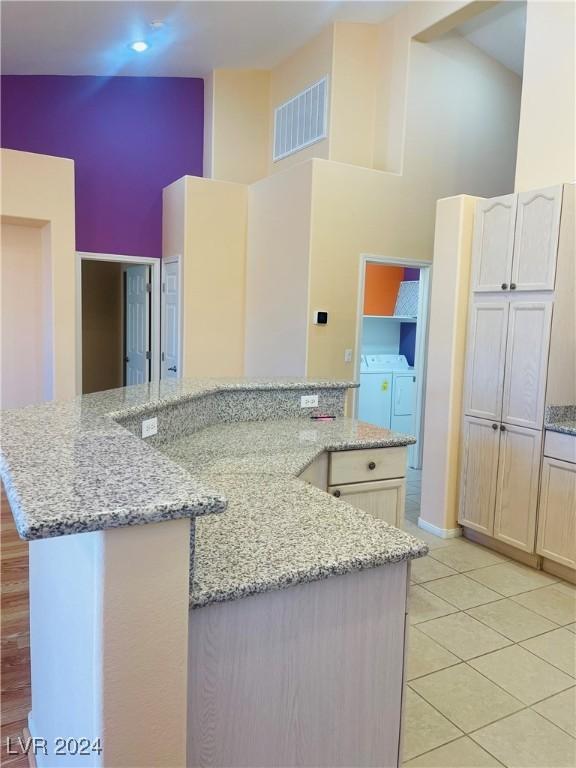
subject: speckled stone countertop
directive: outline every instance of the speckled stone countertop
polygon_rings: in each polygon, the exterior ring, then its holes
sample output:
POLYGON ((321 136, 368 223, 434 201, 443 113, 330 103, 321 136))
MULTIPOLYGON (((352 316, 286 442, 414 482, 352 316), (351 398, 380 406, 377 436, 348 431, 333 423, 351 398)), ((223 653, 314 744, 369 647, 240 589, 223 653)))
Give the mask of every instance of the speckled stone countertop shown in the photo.
POLYGON ((576 405, 570 405, 568 406, 550 406, 546 409, 545 426, 547 430, 558 432, 565 434, 576 436, 576 405))
POLYGON ((413 443, 413 438, 346 418, 339 418, 329 422, 312 422, 301 419, 216 425, 191 436, 165 443, 158 448, 207 484, 219 488, 229 501, 226 514, 196 520, 193 563, 191 569, 191 606, 198 607, 356 570, 423 556, 427 553, 426 545, 409 535, 298 479, 298 475, 324 450, 344 450, 360 448, 401 446, 413 443))
POLYGON ((157 409, 195 406, 199 410, 217 393, 238 395, 237 408, 250 405, 255 393, 345 390, 355 384, 348 382, 296 379, 253 380, 231 379, 185 379, 133 386, 81 396, 75 399, 1 411, 0 476, 4 484, 19 535, 28 540, 221 512, 226 508, 226 499, 221 493, 214 491, 119 424, 117 420, 166 412, 157 409))
POLYGON ((333 421, 317 422, 302 415, 299 402, 302 392, 319 392, 319 410, 325 405, 342 414, 345 391, 353 383, 281 379, 269 381, 217 380, 163 382, 162 386, 141 385, 84 396, 72 400, 2 412, 2 445, 0 471, 19 533, 25 539, 37 539, 186 517, 197 518, 192 528, 190 600, 195 607, 425 555, 428 547, 409 535, 296 478, 322 451, 410 445, 415 439, 340 416, 333 421), (138 418, 159 414, 159 433, 152 444, 137 437, 138 418), (216 423, 203 422, 205 411, 216 423), (189 412, 194 420, 186 424, 189 412))

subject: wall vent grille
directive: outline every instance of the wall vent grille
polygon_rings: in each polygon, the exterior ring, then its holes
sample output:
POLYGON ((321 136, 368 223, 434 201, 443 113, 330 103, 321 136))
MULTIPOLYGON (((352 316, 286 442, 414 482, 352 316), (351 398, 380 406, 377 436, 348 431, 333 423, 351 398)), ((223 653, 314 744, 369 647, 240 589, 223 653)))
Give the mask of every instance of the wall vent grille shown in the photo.
POLYGON ((274 143, 273 160, 277 161, 327 137, 327 75, 320 80, 276 108, 274 118, 274 143))

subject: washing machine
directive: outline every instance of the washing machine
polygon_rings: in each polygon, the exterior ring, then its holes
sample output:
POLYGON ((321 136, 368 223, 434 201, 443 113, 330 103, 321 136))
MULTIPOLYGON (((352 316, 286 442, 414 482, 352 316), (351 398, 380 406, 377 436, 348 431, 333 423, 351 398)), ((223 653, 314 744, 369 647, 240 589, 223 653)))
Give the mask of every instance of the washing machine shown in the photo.
POLYGON ((411 434, 415 434, 416 379, 413 368, 409 366, 406 356, 398 354, 362 354, 361 359, 358 419, 400 432, 411 434))

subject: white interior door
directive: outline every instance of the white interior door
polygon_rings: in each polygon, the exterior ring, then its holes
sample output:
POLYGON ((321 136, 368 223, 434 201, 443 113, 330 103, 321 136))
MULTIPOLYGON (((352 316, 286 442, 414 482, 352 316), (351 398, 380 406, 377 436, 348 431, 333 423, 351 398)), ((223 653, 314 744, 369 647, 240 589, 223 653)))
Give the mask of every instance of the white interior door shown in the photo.
POLYGON ((171 261, 163 263, 162 300, 162 335, 161 378, 166 379, 181 377, 180 348, 180 290, 179 261, 171 261))
POLYGON ((126 266, 126 338, 125 361, 125 376, 127 385, 149 382, 150 355, 149 342, 150 311, 149 306, 149 267, 142 265, 126 266))

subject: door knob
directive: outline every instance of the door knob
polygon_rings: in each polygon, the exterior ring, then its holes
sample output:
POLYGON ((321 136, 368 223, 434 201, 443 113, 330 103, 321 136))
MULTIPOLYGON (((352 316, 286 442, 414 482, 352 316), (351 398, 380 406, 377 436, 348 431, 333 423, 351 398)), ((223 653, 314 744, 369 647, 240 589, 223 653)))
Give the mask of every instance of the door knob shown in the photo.
POLYGON ((177 368, 176 366, 172 366, 168 368, 168 371, 175 372, 177 372, 177 368))
POLYGON ((508 284, 503 282, 501 286, 502 290, 507 290, 508 286, 508 284))

